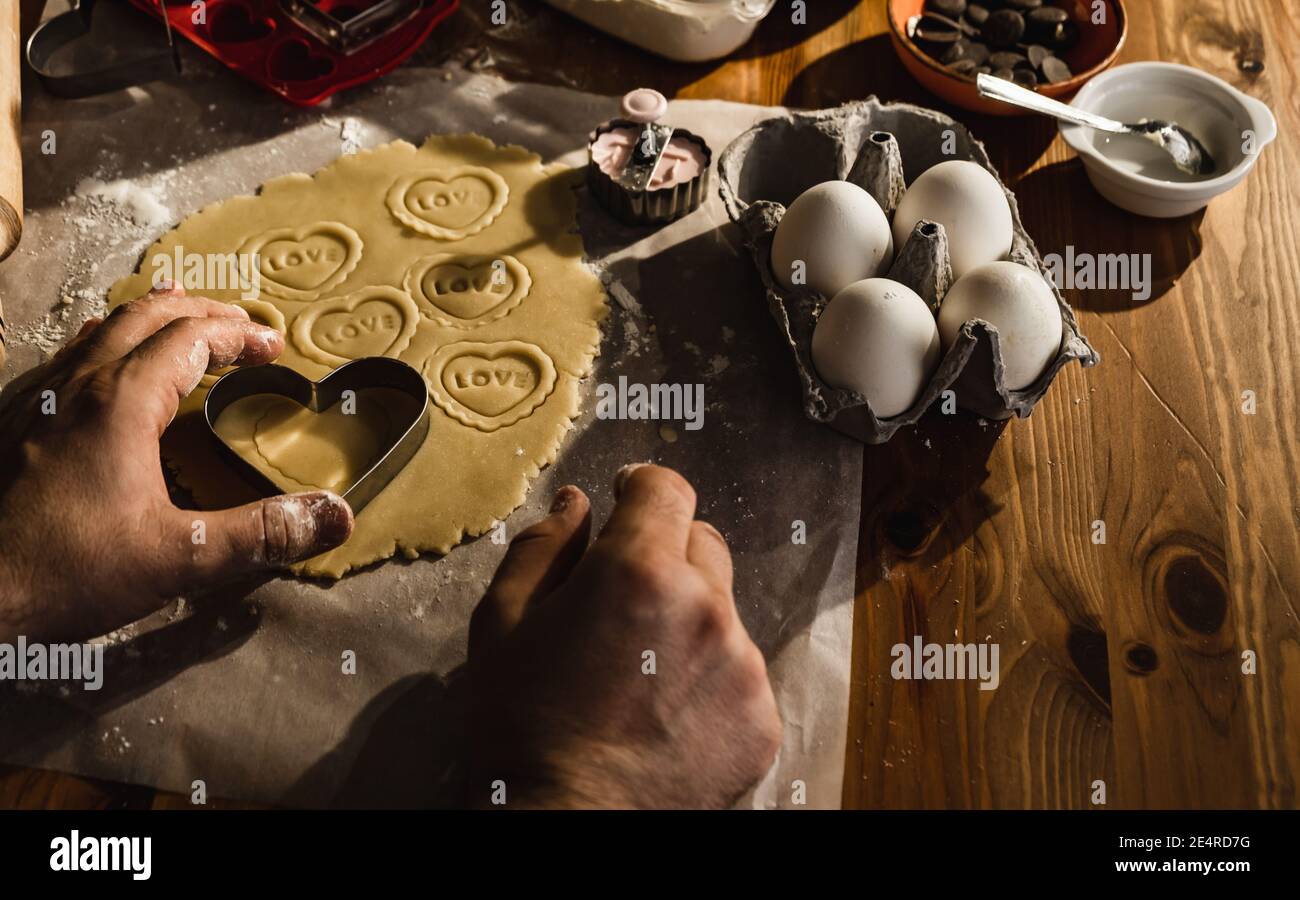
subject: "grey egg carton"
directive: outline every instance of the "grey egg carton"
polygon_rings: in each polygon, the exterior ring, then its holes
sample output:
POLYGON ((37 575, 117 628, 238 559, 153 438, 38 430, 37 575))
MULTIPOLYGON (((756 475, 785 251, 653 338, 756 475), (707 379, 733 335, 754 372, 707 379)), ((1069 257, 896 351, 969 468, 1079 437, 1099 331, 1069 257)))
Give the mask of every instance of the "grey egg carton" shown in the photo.
MULTIPOLYGON (((869 444, 884 443, 902 427, 913 424, 948 390, 954 391, 957 405, 990 419, 1028 416, 1062 367, 1074 359, 1089 368, 1100 359, 1079 330, 1074 313, 1054 285, 1050 286, 1062 313, 1064 332, 1060 351, 1035 382, 1020 391, 1006 388, 997 329, 981 319, 968 320, 913 407, 898 416, 880 420, 862 395, 827 385, 818 377, 811 358, 811 339, 818 317, 829 299, 810 289, 786 290, 772 275, 769 259, 774 233, 788 205, 806 189, 828 180, 848 180, 866 189, 891 219, 906 185, 936 163, 958 158, 975 162, 992 173, 1007 196, 1013 220, 1013 246, 1007 258, 1043 274, 1043 262, 1022 223, 1014 195, 1002 183, 983 148, 962 125, 936 111, 904 103, 883 103, 872 97, 833 109, 791 113, 762 121, 737 137, 719 156, 720 193, 730 218, 740 227, 764 285, 770 311, 794 353, 807 417, 869 444)), ((936 311, 953 280, 943 225, 921 221, 896 256, 887 276, 911 287, 936 311)))

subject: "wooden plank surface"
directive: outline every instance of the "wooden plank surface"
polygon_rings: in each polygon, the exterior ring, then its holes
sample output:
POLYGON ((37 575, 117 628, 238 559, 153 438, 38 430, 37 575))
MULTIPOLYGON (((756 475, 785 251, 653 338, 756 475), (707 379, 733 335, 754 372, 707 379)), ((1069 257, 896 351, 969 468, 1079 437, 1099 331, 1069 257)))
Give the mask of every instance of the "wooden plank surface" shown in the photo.
MULTIPOLYGON (((1300 734, 1300 631, 1295 608, 1300 569, 1296 366, 1300 316, 1296 166, 1298 23, 1279 3, 1147 1, 1129 4, 1132 24, 1124 61, 1154 58, 1196 65, 1270 104, 1281 132, 1246 183, 1199 214, 1174 221, 1139 220, 1100 201, 1058 137, 1031 161, 978 118, 964 119, 996 149, 993 158, 1016 191, 1026 224, 1042 252, 1150 253, 1155 289, 1145 302, 1122 291, 1066 292, 1103 361, 1097 369, 1066 368, 1031 419, 983 428, 934 416, 902 441, 867 450, 846 805, 877 807, 1091 807, 1094 781, 1104 780, 1108 807, 1294 807, 1300 734), (889 647, 919 632, 931 641, 997 641, 1003 653, 1001 686, 981 693, 972 682, 895 682, 888 676, 889 647), (1258 675, 1242 674, 1244 650, 1257 654, 1258 675), (1254 415, 1243 411, 1243 390, 1256 392, 1254 415), (1092 541, 1097 521, 1105 523, 1105 544, 1092 541)), ((1031 153, 1043 147, 1033 135, 1021 138, 1031 153)))
MULTIPOLYGON (((784 0, 747 45, 722 64, 675 65, 614 41, 531 0, 511 0, 507 26, 490 26, 487 2, 470 0, 417 56, 423 64, 475 62, 508 76, 615 94, 646 84, 675 96, 822 108, 873 94, 942 108, 971 127, 1019 198, 1023 218, 1042 252, 1151 253, 1155 284, 1150 299, 1135 303, 1126 291, 1066 292, 1103 363, 1092 371, 1068 366, 1031 419, 1000 424, 934 414, 884 447, 866 448, 845 805, 857 807, 1090 807, 1094 781, 1103 780, 1109 807, 1295 807, 1300 756, 1300 504, 1296 337, 1300 336, 1300 188, 1290 174, 1300 169, 1300 154, 1291 138, 1300 126, 1300 24, 1285 0, 1129 0, 1131 32, 1122 60, 1161 59, 1202 67, 1271 105, 1281 133, 1247 181, 1202 214, 1168 222, 1137 219, 1102 202, 1048 121, 990 119, 943 107, 909 79, 889 46, 882 0, 810 2, 808 25, 793 26, 784 0), (917 633, 932 641, 997 642, 1001 650, 1001 685, 984 693, 972 682, 892 680, 889 647, 917 633), (1257 654, 1258 675, 1241 674, 1243 650, 1257 654), (1256 412, 1242 412, 1242 391, 1254 391, 1256 412), (1105 523, 1106 543, 1092 542, 1097 521, 1105 523)), ((28 770, 0 768, 0 807, 187 806, 189 798, 28 770)))

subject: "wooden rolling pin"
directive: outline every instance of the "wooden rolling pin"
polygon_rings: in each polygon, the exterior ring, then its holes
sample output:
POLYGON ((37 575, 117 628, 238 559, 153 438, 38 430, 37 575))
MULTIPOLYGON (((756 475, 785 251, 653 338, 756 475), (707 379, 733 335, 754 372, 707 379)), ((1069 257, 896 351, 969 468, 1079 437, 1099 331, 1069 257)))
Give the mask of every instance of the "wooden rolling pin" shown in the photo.
MULTIPOLYGON (((15 2, 0 3, 0 261, 9 256, 21 238, 23 205, 20 129, 21 125, 21 50, 19 4, 15 2)), ((3 309, 0 305, 0 366, 5 362, 5 334, 3 309)))

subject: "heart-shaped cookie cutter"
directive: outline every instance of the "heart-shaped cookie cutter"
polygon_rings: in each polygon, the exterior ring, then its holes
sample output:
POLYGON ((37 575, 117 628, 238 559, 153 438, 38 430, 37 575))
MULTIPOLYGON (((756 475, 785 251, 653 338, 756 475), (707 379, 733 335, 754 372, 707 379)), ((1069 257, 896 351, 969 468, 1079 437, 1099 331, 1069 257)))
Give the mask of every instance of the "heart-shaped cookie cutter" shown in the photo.
POLYGON ((425 440, 430 426, 430 412, 427 386, 422 376, 413 368, 399 360, 382 357, 364 357, 339 366, 319 381, 314 382, 290 368, 276 365, 264 365, 237 369, 220 378, 209 391, 204 403, 204 416, 209 433, 222 453, 249 483, 265 496, 283 494, 284 490, 234 450, 216 433, 215 424, 224 410, 237 400, 260 394, 284 396, 315 413, 323 412, 343 399, 344 392, 383 388, 401 391, 417 401, 419 410, 389 449, 358 479, 342 495, 356 515, 387 486, 413 457, 425 440))
POLYGON ((164 18, 164 31, 156 39, 146 18, 136 23, 133 13, 125 13, 126 17, 114 22, 118 27, 131 26, 131 33, 97 35, 98 67, 84 68, 85 62, 79 57, 71 69, 64 71, 54 65, 55 58, 69 45, 95 31, 92 24, 97 0, 78 0, 71 9, 52 17, 38 26, 29 37, 26 48, 26 60, 48 92, 62 98, 79 98, 103 93, 168 77, 181 72, 179 52, 173 37, 169 20, 164 18), (134 55, 122 56, 120 46, 134 46, 138 52, 134 55))

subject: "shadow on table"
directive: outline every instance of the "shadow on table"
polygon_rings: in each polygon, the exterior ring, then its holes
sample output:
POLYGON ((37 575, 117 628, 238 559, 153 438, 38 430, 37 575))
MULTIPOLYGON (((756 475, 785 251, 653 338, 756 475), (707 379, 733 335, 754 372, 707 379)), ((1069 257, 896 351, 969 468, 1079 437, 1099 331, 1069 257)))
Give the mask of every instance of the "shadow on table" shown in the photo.
POLYGON ((882 100, 900 101, 935 107, 937 100, 920 86, 903 67, 897 58, 887 34, 880 34, 842 47, 811 62, 791 81, 781 101, 786 106, 814 109, 835 106, 874 94, 882 100))
POLYGON ((859 536, 857 593, 861 595, 882 579, 888 579, 893 562, 904 559, 941 558, 966 546, 981 524, 999 511, 1001 505, 981 487, 990 475, 989 460, 1008 421, 984 420, 964 410, 945 416, 936 405, 913 428, 900 430, 887 444, 865 446, 862 493, 862 528, 859 536))
POLYGON ((841 48, 812 62, 791 83, 782 101, 787 105, 808 108, 831 107, 873 95, 886 102, 905 102, 941 111, 967 127, 975 138, 983 142, 992 162, 1005 179, 1025 171, 1036 162, 1057 134, 1055 123, 1043 117, 1028 116, 1002 117, 977 114, 949 104, 922 88, 899 61, 888 35, 880 34, 841 48))
POLYGON ((461 725, 464 720, 467 683, 460 668, 445 678, 432 674, 413 675, 400 679, 376 695, 352 721, 344 738, 305 772, 280 800, 290 806, 385 809, 448 808, 461 805, 463 787, 459 761, 463 756, 461 725))
POLYGON ((1087 253, 1094 261, 1098 256, 1120 254, 1150 260, 1148 297, 1135 297, 1135 287, 1062 290, 1068 302, 1075 308, 1103 314, 1135 309, 1155 301, 1167 293, 1200 254, 1203 244, 1200 232, 1204 210, 1176 219, 1159 219, 1136 216, 1109 203, 1093 189, 1079 160, 1074 159, 1035 170, 1013 185, 1025 227, 1033 237, 1041 255, 1059 254, 1065 262, 1067 247, 1072 247, 1076 259, 1087 253))
POLYGON ((778 0, 770 13, 760 24, 751 39, 729 55, 725 60, 742 60, 763 57, 798 45, 812 36, 821 33, 851 13, 860 5, 859 0, 811 0, 806 5, 806 23, 796 25, 792 20, 793 9, 789 0, 778 0))
POLYGON ((243 599, 269 578, 265 577, 252 581, 247 580, 220 589, 191 603, 193 611, 185 618, 144 633, 128 641, 108 646, 104 652, 102 688, 95 691, 84 690, 79 683, 17 682, 0 685, 0 759, 32 758, 66 745, 76 745, 73 739, 115 710, 159 688, 181 672, 237 651, 259 627, 260 617, 251 614, 243 599))

